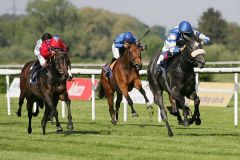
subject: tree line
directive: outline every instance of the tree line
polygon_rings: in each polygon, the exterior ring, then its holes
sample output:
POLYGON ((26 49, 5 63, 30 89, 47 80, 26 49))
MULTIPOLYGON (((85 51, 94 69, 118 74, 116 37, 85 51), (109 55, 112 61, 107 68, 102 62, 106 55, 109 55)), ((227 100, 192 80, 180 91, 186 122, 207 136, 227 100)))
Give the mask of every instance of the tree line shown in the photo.
MULTIPOLYGON (((28 61, 36 59, 33 50, 36 42, 44 32, 49 32, 53 34, 59 34, 65 42, 70 48, 70 56, 73 63, 83 63, 92 62, 97 63, 109 61, 112 55, 111 51, 111 47, 114 37, 118 34, 125 31, 130 31, 139 38, 149 27, 151 30, 150 34, 141 41, 149 47, 143 54, 143 59, 147 61, 158 52, 160 52, 166 35, 166 28, 159 26, 154 26, 150 27, 135 18, 125 14, 118 14, 101 9, 86 8, 78 9, 67 0, 34 0, 28 2, 25 15, 9 15, 7 14, 0 16, 0 52, 1 58, 0 63, 4 64, 15 63, 22 64, 28 61)), ((234 23, 229 23, 223 19, 221 13, 213 8, 208 8, 199 19, 198 26, 195 26, 196 29, 209 36, 212 40, 210 45, 206 47, 207 53, 207 60, 213 61, 224 60, 236 60, 240 58, 239 54, 240 48, 238 44, 240 37, 240 28, 238 24, 234 23)))

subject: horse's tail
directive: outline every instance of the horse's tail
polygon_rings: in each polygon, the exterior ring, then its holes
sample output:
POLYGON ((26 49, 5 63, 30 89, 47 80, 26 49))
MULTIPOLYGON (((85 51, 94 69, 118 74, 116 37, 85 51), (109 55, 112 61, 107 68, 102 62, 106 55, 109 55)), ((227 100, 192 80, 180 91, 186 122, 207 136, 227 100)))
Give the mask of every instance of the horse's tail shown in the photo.
POLYGON ((100 99, 104 98, 105 94, 102 84, 102 83, 100 80, 97 87, 98 92, 99 90, 98 95, 100 99))

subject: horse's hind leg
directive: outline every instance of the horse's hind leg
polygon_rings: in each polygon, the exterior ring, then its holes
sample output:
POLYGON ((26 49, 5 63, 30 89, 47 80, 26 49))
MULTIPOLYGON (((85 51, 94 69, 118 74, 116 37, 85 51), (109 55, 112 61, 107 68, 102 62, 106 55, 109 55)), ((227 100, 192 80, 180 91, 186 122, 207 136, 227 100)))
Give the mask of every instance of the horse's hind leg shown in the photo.
POLYGON ((109 93, 108 95, 106 92, 107 100, 108 98, 109 112, 112 120, 111 121, 112 124, 116 125, 117 121, 115 114, 114 108, 113 97, 114 99, 114 94, 113 93, 111 94, 109 93))
POLYGON ((102 71, 101 78, 102 86, 104 90, 105 94, 106 95, 109 107, 109 111, 111 119, 112 119, 111 122, 112 124, 116 125, 117 122, 114 109, 114 104, 113 100, 114 96, 114 92, 109 83, 107 79, 105 78, 104 77, 103 73, 102 71))
POLYGON ((25 95, 23 91, 21 91, 18 104, 19 106, 19 107, 16 113, 18 117, 21 117, 21 114, 22 106, 24 102, 25 95))
POLYGON ((118 91, 117 93, 117 97, 116 104, 116 119, 118 122, 118 116, 119 112, 120 104, 122 100, 122 93, 121 95, 118 91))
POLYGON ((68 96, 67 91, 65 92, 61 95, 59 97, 60 100, 65 101, 65 102, 67 106, 68 114, 67 118, 68 116, 68 122, 67 127, 69 130, 73 130, 74 127, 73 126, 72 118, 71 109, 70 107, 71 101, 68 96))
POLYGON ((163 100, 162 90, 160 94, 158 91, 154 94, 154 99, 155 103, 159 106, 161 112, 161 116, 166 125, 168 132, 168 134, 170 137, 173 136, 173 133, 169 124, 167 117, 167 113, 164 107, 163 100))

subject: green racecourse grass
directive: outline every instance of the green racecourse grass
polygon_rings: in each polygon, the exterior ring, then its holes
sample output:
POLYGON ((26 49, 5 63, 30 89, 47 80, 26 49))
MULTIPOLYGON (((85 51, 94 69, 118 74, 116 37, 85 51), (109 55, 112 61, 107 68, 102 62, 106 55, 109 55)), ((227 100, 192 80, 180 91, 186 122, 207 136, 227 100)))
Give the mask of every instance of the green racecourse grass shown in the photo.
MULTIPOLYGON (((27 134, 27 127, 28 121, 25 103, 22 112, 22 117, 17 117, 15 113, 17 109, 17 99, 12 99, 11 103, 12 107, 12 115, 8 117, 7 111, 5 95, 1 94, 0 97, 0 160, 20 160, 24 159, 33 160, 61 160, 65 159, 74 160, 92 160, 99 159, 108 160, 112 159, 119 160, 162 160, 166 159, 187 160, 240 160, 240 127, 233 127, 233 102, 230 103, 230 107, 224 108, 201 107, 201 111, 202 125, 199 126, 193 125, 186 128, 178 125, 175 117, 169 116, 169 121, 174 133, 174 137, 168 137, 166 128, 163 122, 157 123, 157 109, 155 104, 154 107, 155 113, 152 121, 149 121, 148 114, 144 105, 134 105, 140 117, 138 118, 131 118, 129 114, 127 123, 123 123, 123 105, 121 106, 120 117, 120 122, 115 126, 111 125, 106 100, 96 100, 96 122, 91 121, 91 102, 72 101, 72 108, 74 127, 74 131, 68 131, 66 128, 67 119, 61 118, 61 108, 59 105, 59 116, 64 132, 60 134, 56 134, 56 127, 48 122, 46 136, 42 135, 42 130, 40 126, 43 111, 41 109, 39 116, 33 119, 33 134, 27 134)), ((130 113, 130 107, 127 112, 130 113)))

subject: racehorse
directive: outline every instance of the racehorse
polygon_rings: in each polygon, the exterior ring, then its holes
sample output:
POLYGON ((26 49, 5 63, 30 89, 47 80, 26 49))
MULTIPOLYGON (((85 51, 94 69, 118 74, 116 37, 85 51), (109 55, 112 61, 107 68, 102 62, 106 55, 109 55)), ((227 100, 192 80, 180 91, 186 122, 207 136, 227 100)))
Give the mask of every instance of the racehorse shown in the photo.
POLYGON ((134 88, 138 89, 143 96, 148 106, 147 108, 149 112, 153 109, 152 108, 140 81, 139 70, 141 70, 142 66, 141 55, 141 51, 144 49, 139 45, 135 44, 131 44, 125 49, 122 55, 116 62, 112 70, 110 77, 106 77, 105 72, 106 71, 102 70, 100 79, 99 88, 99 97, 102 98, 106 95, 108 102, 110 115, 112 124, 116 125, 116 124, 118 120, 118 116, 121 100, 122 102, 122 97, 123 95, 126 99, 131 108, 132 113, 132 117, 137 117, 138 115, 133 107, 133 102, 128 93, 130 91, 134 88), (116 112, 114 109, 114 94, 116 90, 117 95, 116 106, 116 112))
POLYGON ((30 79, 31 67, 34 65, 35 61, 32 61, 25 64, 21 72, 20 77, 20 87, 19 108, 17 112, 17 116, 21 116, 21 109, 24 102, 25 97, 27 101, 27 106, 29 122, 28 127, 28 134, 32 133, 31 121, 33 114, 32 110, 34 101, 36 101, 39 107, 43 102, 45 105, 45 109, 41 124, 43 130, 43 134, 46 135, 46 129, 47 119, 50 118, 53 122, 53 115, 56 119, 57 132, 63 131, 59 122, 58 117, 58 113, 56 108, 59 99, 66 102, 68 110, 68 123, 67 128, 71 130, 73 129, 72 117, 70 107, 71 102, 68 96, 66 85, 66 80, 68 77, 68 66, 70 66, 70 61, 68 56, 66 52, 63 52, 58 49, 54 49, 55 53, 51 57, 47 59, 47 66, 42 68, 40 72, 37 77, 37 83, 34 84, 30 83, 30 79))
POLYGON ((183 49, 182 53, 176 57, 173 61, 166 66, 166 71, 161 74, 158 73, 157 66, 157 62, 158 58, 161 53, 156 55, 150 62, 148 66, 147 75, 149 83, 150 88, 153 93, 154 97, 154 101, 159 107, 161 111, 161 116, 166 125, 168 132, 168 136, 173 136, 173 133, 168 122, 167 117, 166 111, 164 107, 163 100, 163 91, 166 91, 169 95, 171 104, 172 104, 173 111, 177 116, 179 121, 182 119, 179 113, 178 108, 183 108, 184 121, 183 122, 184 126, 187 126, 195 121, 196 126, 201 124, 200 113, 199 108, 200 100, 196 92, 195 85, 196 85, 195 78, 194 67, 203 68, 205 64, 204 56, 206 53, 199 39, 196 37, 188 42, 187 42, 183 49), (194 113, 189 121, 187 118, 188 111, 185 105, 185 101, 184 96, 194 101, 194 108, 195 106, 194 113))

